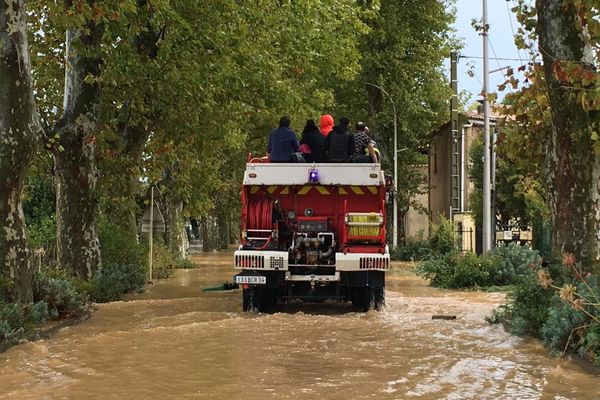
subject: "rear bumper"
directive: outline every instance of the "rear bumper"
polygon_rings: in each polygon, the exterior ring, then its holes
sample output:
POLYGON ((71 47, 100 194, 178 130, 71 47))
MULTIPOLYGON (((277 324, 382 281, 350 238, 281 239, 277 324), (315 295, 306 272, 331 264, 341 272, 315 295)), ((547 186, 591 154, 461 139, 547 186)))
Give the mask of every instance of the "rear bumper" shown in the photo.
MULTIPOLYGON (((271 271, 289 271, 289 266, 288 253, 283 251, 236 250, 234 254, 234 268, 242 270, 271 271)), ((355 271, 380 271, 385 272, 389 270, 390 262, 390 257, 388 252, 383 254, 377 253, 336 253, 335 257, 336 261, 335 265, 328 267, 335 267, 336 271, 350 272, 355 271)))
POLYGON ((293 275, 288 271, 285 276, 285 281, 294 281, 299 282, 297 281, 312 282, 336 282, 340 281, 340 273, 336 271, 334 275, 293 275))

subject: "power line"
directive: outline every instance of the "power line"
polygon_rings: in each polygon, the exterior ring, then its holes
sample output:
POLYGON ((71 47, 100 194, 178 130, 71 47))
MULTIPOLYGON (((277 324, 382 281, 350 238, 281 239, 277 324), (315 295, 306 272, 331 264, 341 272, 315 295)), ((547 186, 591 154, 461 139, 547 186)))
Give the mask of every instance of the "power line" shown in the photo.
MULTIPOLYGON (((514 39, 516 35, 515 36, 515 31, 513 25, 511 16, 511 12, 509 7, 508 0, 506 3, 507 14, 511 29, 512 34, 514 39)), ((521 63, 523 63, 520 52, 520 49, 515 45, 517 52, 517 54, 521 63)))
MULTIPOLYGON (((497 55, 493 46, 490 38, 488 36, 488 42, 492 51, 494 54, 494 56, 498 56, 497 55)), ((500 64, 498 57, 495 57, 497 63, 499 68, 499 71, 501 71, 506 67, 502 67, 500 64)), ((508 87, 510 92, 513 93, 513 91, 511 85, 506 86, 508 87)), ((505 76, 506 78, 506 73, 505 76)))
MULTIPOLYGON (((523 61, 520 59, 514 58, 494 57, 489 57, 488 59, 492 60, 507 61, 523 61)), ((459 60, 460 58, 475 59, 483 59, 483 57, 479 56, 473 56, 459 55, 459 60)))

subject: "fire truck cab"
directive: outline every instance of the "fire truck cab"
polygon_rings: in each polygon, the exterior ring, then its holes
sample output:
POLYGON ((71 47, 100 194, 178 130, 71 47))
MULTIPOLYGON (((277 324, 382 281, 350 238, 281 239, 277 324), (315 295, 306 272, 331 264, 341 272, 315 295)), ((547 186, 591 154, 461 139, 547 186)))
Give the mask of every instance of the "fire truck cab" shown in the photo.
POLYGON ((389 268, 390 260, 385 231, 386 178, 380 164, 278 163, 264 163, 262 159, 252 159, 246 165, 242 190, 241 245, 234 255, 234 267, 240 271, 233 279, 243 288, 243 311, 267 312, 278 302, 299 299, 303 301, 320 301, 328 299, 351 302, 359 310, 379 309, 385 302, 385 273, 389 268))

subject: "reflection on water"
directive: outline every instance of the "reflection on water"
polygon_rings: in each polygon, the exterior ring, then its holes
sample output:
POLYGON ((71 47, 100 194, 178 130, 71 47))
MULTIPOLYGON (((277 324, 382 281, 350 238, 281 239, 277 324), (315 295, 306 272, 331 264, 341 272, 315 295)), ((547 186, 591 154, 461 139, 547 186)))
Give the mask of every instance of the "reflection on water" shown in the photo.
POLYGON ((574 363, 549 357, 538 341, 518 338, 484 322, 484 317, 503 300, 503 294, 443 291, 428 287, 403 265, 395 265, 388 277, 387 304, 382 312, 356 313, 346 305, 328 304, 295 304, 280 306, 274 314, 241 314, 241 292, 202 292, 202 288, 232 280, 231 254, 211 255, 193 258, 201 266, 197 269, 177 271, 171 279, 157 283, 142 294, 129 297, 126 301, 101 305, 93 317, 79 325, 63 329, 51 339, 17 346, 0 355, 0 398, 17 399, 202 399, 557 399, 600 399, 600 379, 574 363), (433 314, 457 315, 455 321, 431 320, 433 314))

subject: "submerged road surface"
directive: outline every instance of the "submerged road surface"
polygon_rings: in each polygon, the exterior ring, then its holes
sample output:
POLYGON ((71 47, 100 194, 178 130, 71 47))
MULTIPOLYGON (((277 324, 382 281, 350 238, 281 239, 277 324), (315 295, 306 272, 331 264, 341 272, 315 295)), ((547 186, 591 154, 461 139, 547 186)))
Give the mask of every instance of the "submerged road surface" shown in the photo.
POLYGON ((600 378, 572 362, 549 357, 539 342, 511 336, 498 326, 490 326, 483 320, 503 299, 502 294, 442 291, 427 287, 423 281, 397 266, 388 276, 387 304, 383 312, 355 313, 350 307, 330 304, 281 306, 276 313, 267 315, 241 313, 241 292, 202 292, 201 288, 232 280, 231 253, 192 258, 201 268, 190 270, 178 270, 171 279, 155 284, 144 294, 132 296, 125 301, 101 305, 92 318, 76 326, 63 329, 50 339, 17 346, 0 355, 0 399, 382 399, 600 399, 600 378), (431 320, 433 314, 457 315, 456 321, 431 320))

